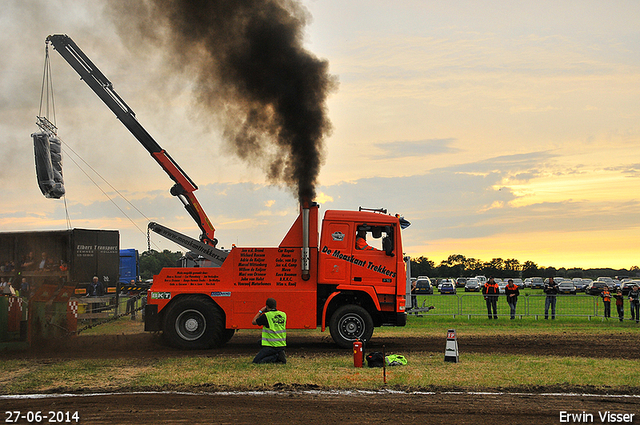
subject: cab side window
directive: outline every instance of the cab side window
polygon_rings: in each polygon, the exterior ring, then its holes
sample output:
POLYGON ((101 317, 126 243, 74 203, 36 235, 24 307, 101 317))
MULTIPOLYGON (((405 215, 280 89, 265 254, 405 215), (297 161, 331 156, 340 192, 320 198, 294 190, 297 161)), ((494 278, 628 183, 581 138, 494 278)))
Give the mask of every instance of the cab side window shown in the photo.
POLYGON ((388 255, 393 255, 393 228, 389 226, 379 226, 364 224, 357 225, 356 228, 355 249, 361 251, 377 252, 385 253, 388 255))

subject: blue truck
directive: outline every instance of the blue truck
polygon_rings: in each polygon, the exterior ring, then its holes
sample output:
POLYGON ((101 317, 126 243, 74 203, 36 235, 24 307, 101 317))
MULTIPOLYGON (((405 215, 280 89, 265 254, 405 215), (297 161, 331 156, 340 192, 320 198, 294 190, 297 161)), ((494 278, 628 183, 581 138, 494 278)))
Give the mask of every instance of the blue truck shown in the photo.
POLYGON ((139 257, 137 249, 119 249, 120 256, 119 277, 119 282, 122 284, 129 284, 132 280, 138 284, 140 275, 139 270, 139 257))

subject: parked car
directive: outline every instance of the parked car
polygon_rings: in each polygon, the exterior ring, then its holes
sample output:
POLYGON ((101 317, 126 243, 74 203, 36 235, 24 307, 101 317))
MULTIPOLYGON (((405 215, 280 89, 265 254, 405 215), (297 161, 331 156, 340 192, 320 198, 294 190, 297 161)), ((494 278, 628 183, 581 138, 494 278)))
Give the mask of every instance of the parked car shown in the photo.
POLYGON ((443 279, 442 279, 438 282, 438 286, 437 287, 438 291, 442 292, 441 287, 442 289, 442 285, 446 283, 449 284, 453 285, 455 289, 455 279, 445 278, 443 279))
POLYGON ((574 278, 573 281, 577 291, 580 292, 585 292, 586 289, 593 280, 592 279, 578 278, 574 278))
POLYGON ((586 293, 590 295, 598 295, 602 292, 605 287, 608 288, 607 282, 603 281, 594 281, 589 284, 585 290, 586 293))
POLYGON ((576 293, 576 288, 572 281, 568 280, 563 280, 560 284, 559 282, 558 289, 560 294, 571 294, 575 295, 576 293))
POLYGON ((445 281, 447 282, 442 282, 439 289, 441 294, 456 294, 457 292, 455 284, 449 281, 445 281))
POLYGON ((531 288, 534 289, 542 289, 544 286, 544 282, 543 278, 539 277, 532 277, 531 280, 531 288))
POLYGON ((610 289, 616 288, 615 287, 616 285, 614 279, 613 279, 610 277, 598 277, 596 281, 605 282, 609 288, 610 289))
POLYGON ((488 279, 484 276, 483 275, 479 275, 475 277, 478 281, 481 287, 486 283, 488 279))
POLYGON ((416 295, 420 295, 433 294, 433 287, 429 278, 425 276, 420 278, 416 280, 416 286, 415 293, 416 295))
POLYGON ((458 277, 460 278, 456 279, 456 287, 464 287, 466 283, 467 279, 468 278, 462 277, 458 277))
POLYGON ((465 292, 478 292, 482 289, 481 288, 480 284, 476 278, 469 278, 466 283, 465 286, 465 292))
POLYGON ((620 288, 624 296, 628 295, 629 291, 636 285, 640 286, 640 280, 630 280, 622 283, 620 288))
MULTIPOLYGON (((519 289, 523 289, 525 286, 523 280, 520 278, 513 278, 513 281, 516 286, 518 286, 519 289)), ((507 281, 508 283, 508 278, 507 281)))
POLYGON ((507 281, 505 280, 495 279, 496 283, 497 282, 499 290, 499 293, 504 294, 507 283, 507 281))

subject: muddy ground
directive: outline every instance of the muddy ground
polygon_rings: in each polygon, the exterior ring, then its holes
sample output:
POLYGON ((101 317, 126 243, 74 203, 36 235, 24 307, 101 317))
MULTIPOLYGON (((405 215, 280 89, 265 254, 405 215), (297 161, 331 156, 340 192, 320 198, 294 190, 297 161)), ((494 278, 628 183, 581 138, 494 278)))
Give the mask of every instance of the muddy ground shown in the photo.
MULTIPOLYGON (((635 387, 615 393, 601 389, 566 387, 541 387, 520 389, 516 395, 508 388, 484 394, 466 392, 462 389, 450 388, 430 389, 412 388, 400 393, 389 391, 373 392, 336 392, 326 388, 284 388, 275 386, 272 392, 208 393, 203 395, 200 388, 178 393, 138 393, 87 395, 50 395, 37 399, 0 398, 5 410, 78 412, 82 424, 138 424, 271 423, 304 423, 485 424, 525 424, 604 423, 599 416, 608 411, 616 414, 617 423, 640 423, 640 395, 635 387), (587 415, 580 418, 561 417, 562 413, 587 415)), ((458 337, 460 353, 494 353, 634 359, 640 355, 640 346, 637 335, 628 333, 613 334, 604 340, 601 336, 576 335, 568 333, 563 335, 506 336, 500 335, 458 337)), ((180 351, 164 346, 157 336, 139 333, 135 334, 101 336, 83 336, 54 345, 42 346, 20 353, 2 353, 2 358, 20 357, 39 358, 118 358, 123 357, 156 358, 182 356, 212 355, 212 351, 180 351)), ((386 351, 405 354, 428 351, 444 351, 445 339, 433 337, 385 337, 372 340, 365 352, 381 350, 383 343, 386 351)), ((321 353, 343 352, 324 336, 292 332, 288 339, 287 356, 305 356, 308 352, 321 353)), ((259 332, 240 332, 224 348, 214 351, 221 355, 253 355, 257 350, 259 332)), ((46 416, 40 423, 51 423, 46 416)), ((17 423, 28 423, 25 418, 17 423)))

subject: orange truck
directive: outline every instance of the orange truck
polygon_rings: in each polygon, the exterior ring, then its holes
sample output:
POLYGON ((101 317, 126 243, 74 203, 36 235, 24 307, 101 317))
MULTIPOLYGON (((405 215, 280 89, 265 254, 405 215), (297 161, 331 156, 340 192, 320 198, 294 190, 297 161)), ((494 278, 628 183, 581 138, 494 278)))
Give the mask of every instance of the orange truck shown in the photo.
POLYGON ((250 322, 269 297, 276 298, 279 308, 287 313, 287 329, 312 329, 329 327, 332 338, 340 347, 349 348, 355 340, 367 341, 371 338, 374 328, 383 325, 402 326, 406 324, 405 302, 406 298, 406 267, 403 259, 401 233, 402 219, 382 212, 327 210, 324 216, 320 233, 318 227, 318 206, 313 204, 308 208, 302 208, 301 213, 278 247, 262 248, 246 248, 234 247, 220 267, 164 268, 154 279, 148 294, 144 327, 148 331, 161 331, 170 344, 183 348, 206 348, 219 346, 227 342, 238 329, 257 328, 250 322), (356 248, 356 236, 359 231, 366 232, 367 239, 382 239, 381 249, 360 250, 356 248), (309 270, 304 270, 304 238, 308 231, 309 270))
MULTIPOLYGON (((191 250, 199 259, 195 267, 164 268, 154 279, 148 293, 145 311, 145 331, 161 331, 169 344, 186 349, 200 349, 220 346, 229 341, 237 329, 258 328, 250 322, 269 297, 276 298, 279 308, 287 313, 287 328, 292 329, 329 329, 333 339, 341 347, 350 348, 355 340, 369 341, 375 328, 383 325, 404 326, 406 322, 407 263, 403 257, 401 230, 410 224, 401 217, 387 214, 387 210, 326 211, 319 231, 319 206, 312 202, 302 202, 300 214, 278 247, 235 247, 228 252, 216 248, 215 230, 195 196, 196 185, 138 122, 133 111, 115 91, 112 84, 72 40, 67 35, 52 35, 47 38, 47 48, 50 43, 146 149, 175 183, 170 193, 179 198, 202 232, 199 241, 155 223, 148 224, 150 229, 191 250), (364 239, 378 242, 377 248, 369 246, 364 239)), ((46 118, 38 116, 38 124, 45 132, 56 130, 46 118)))

